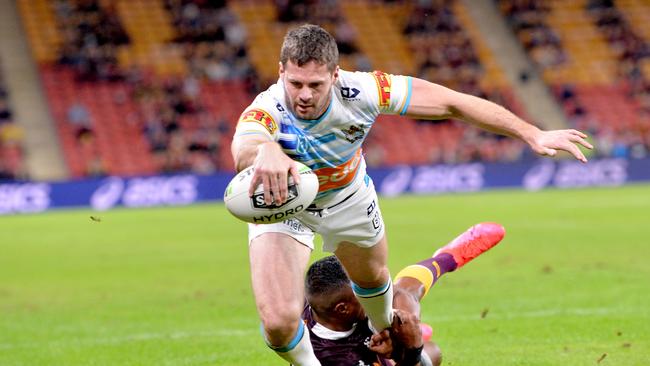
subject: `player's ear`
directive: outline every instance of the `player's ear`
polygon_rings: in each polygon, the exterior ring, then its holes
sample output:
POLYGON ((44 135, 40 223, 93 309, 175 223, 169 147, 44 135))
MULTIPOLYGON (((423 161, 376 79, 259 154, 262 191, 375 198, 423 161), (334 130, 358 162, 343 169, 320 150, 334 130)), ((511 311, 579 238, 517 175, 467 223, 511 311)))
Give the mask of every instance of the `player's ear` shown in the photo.
POLYGON ((334 307, 334 312, 338 314, 346 315, 350 312, 350 308, 346 302, 338 302, 334 307))
POLYGON ((279 65, 279 75, 281 76, 282 73, 284 73, 284 68, 282 63, 280 60, 279 65))
POLYGON ((333 82, 334 84, 337 80, 339 76, 339 66, 337 65, 334 70, 333 73, 333 82))

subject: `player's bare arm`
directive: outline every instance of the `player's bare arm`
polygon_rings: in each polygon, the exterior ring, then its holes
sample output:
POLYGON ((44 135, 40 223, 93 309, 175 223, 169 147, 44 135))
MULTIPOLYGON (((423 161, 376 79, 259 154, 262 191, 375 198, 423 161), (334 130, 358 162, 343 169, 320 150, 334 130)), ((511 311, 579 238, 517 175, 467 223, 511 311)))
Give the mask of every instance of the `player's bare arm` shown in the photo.
POLYGON ((296 165, 281 149, 280 145, 267 136, 260 134, 238 136, 234 138, 231 146, 232 154, 234 158, 237 172, 251 165, 255 167, 252 183, 249 189, 249 195, 253 195, 255 188, 259 183, 263 183, 265 203, 270 206, 275 200, 276 204, 284 203, 288 197, 288 177, 287 172, 292 175, 294 181, 299 183, 300 179, 296 165))
POLYGON ((463 120, 490 131, 519 138, 528 144, 538 155, 555 156, 558 150, 566 151, 582 162, 587 162, 586 158, 577 146, 579 144, 592 150, 592 145, 586 141, 587 135, 575 129, 544 131, 524 121, 506 109, 490 101, 466 94, 454 91, 448 88, 421 79, 413 78, 412 87, 412 97, 406 115, 413 118, 424 119, 436 119, 455 118, 463 120))
POLYGON ((415 314, 397 309, 395 309, 393 323, 390 332, 386 330, 378 334, 373 335, 369 347, 370 349, 382 355, 383 357, 392 359, 398 365, 411 365, 415 366, 420 365, 420 357, 424 344, 421 331, 419 324, 419 317, 415 314))

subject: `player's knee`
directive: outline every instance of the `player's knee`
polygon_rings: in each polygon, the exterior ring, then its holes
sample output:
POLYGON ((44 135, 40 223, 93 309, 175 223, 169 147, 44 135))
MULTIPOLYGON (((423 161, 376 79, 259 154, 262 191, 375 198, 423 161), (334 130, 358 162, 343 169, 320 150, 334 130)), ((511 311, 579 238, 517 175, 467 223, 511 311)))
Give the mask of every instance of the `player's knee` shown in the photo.
POLYGON ((262 315, 262 325, 265 331, 268 341, 273 345, 283 345, 287 343, 292 339, 296 332, 300 321, 300 312, 290 311, 284 309, 262 315))
POLYGON ((390 281, 390 273, 387 267, 380 267, 371 267, 362 273, 357 273, 356 276, 350 276, 353 282, 360 287, 365 288, 374 288, 383 286, 390 281))

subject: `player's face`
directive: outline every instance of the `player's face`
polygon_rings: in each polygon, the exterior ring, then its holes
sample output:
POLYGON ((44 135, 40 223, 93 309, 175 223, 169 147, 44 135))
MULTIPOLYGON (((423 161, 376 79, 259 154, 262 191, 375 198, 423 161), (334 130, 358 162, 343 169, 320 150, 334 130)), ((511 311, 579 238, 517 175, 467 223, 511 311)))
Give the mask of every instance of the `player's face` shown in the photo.
POLYGON ((332 73, 328 70, 327 65, 322 65, 314 61, 311 61, 301 67, 288 60, 285 66, 280 63, 280 77, 283 81, 287 98, 287 103, 298 118, 310 120, 317 119, 324 113, 328 106, 331 98, 331 89, 338 76, 338 66, 332 73))

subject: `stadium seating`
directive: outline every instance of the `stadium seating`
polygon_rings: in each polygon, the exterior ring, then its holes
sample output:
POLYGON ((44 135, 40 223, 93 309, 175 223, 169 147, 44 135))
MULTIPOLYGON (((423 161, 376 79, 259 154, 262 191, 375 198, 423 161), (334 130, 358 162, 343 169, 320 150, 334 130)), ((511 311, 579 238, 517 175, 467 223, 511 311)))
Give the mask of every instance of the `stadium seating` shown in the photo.
POLYGON ((586 130, 595 137, 597 146, 603 146, 595 153, 606 156, 613 152, 607 148, 614 140, 625 145, 638 145, 639 156, 644 156, 650 148, 650 139, 647 126, 650 122, 650 72, 649 22, 650 6, 647 2, 631 0, 611 2, 587 1, 555 1, 551 2, 531 1, 522 3, 509 0, 500 0, 499 5, 534 60, 534 55, 523 40, 531 38, 530 34, 541 28, 550 30, 557 38, 556 45, 564 56, 558 63, 537 63, 543 73, 544 80, 549 84, 575 127, 586 130), (523 27, 521 19, 526 19, 531 10, 538 14, 535 25, 523 27))
MULTIPOLYGON (((402 9, 393 9, 398 23, 402 25, 404 40, 409 46, 415 68, 412 74, 455 89, 490 99, 507 107, 522 116, 526 115, 515 98, 503 74, 461 1, 451 1, 442 3, 433 2, 427 5, 402 4, 402 9)), ((463 123, 448 121, 432 123, 409 121, 402 121, 391 124, 394 133, 389 136, 405 136, 402 143, 406 146, 400 147, 400 143, 389 144, 388 164, 413 162, 418 163, 459 163, 477 160, 496 161, 508 161, 520 159, 524 146, 518 142, 503 142, 500 138, 488 133, 477 133, 463 123), (504 148, 504 143, 513 145, 504 148)))
MULTIPOLYGON (((431 2, 391 1, 380 4, 369 0, 312 2, 258 0, 204 2, 160 0, 83 1, 79 6, 74 0, 19 0, 18 5, 34 55, 38 64, 69 168, 74 177, 108 174, 130 175, 193 170, 207 173, 215 169, 233 169, 228 147, 235 120, 254 94, 277 79, 276 60, 285 31, 293 24, 314 21, 349 42, 340 58, 343 69, 378 69, 392 73, 416 75, 459 90, 491 99, 525 117, 525 113, 462 1, 431 2), (70 111, 76 108, 88 116, 82 127, 70 121, 70 111), (81 29, 96 38, 97 44, 88 44, 74 29, 81 29), (102 20, 103 31, 85 17, 90 13, 102 20)), ((620 76, 621 62, 615 45, 607 38, 586 1, 520 2, 501 0, 495 2, 510 21, 515 32, 576 126, 595 132, 605 127, 619 131, 644 125, 650 112, 649 94, 620 76), (527 18, 530 7, 539 14, 527 18)), ((523 158, 524 145, 472 130, 455 121, 419 122, 392 116, 381 116, 365 147, 369 164, 450 163, 478 160, 507 161, 523 158)), ((639 0, 616 1, 616 6, 634 33, 647 42, 650 32, 646 2, 639 0)), ((635 65, 647 81, 650 75, 650 61, 642 56, 635 65)))
POLYGON ((9 93, 4 81, 2 73, 0 71, 0 181, 6 180, 23 179, 28 178, 27 173, 24 167, 23 145, 24 133, 22 129, 15 121, 11 105, 11 101, 9 93))
POLYGON ((41 63, 46 62, 54 62, 58 57, 58 50, 62 42, 62 36, 57 25, 56 15, 53 2, 49 0, 19 0, 17 3, 21 14, 26 33, 30 42, 32 51, 37 62, 41 63))
MULTIPOLYGON (((180 88, 190 79, 189 68, 193 61, 186 58, 186 42, 177 42, 178 32, 173 20, 176 3, 153 0, 135 0, 112 2, 85 2, 86 8, 80 8, 72 1, 22 1, 20 7, 35 58, 39 61, 42 80, 72 177, 109 174, 132 175, 192 169, 195 161, 207 172, 217 169, 232 169, 228 143, 219 136, 213 137, 208 153, 201 153, 208 148, 195 141, 199 129, 212 137, 214 131, 229 135, 238 116, 250 99, 247 91, 250 87, 245 80, 225 80, 211 81, 197 78, 198 93, 192 101, 195 111, 178 113, 176 120, 180 128, 174 139, 183 145, 178 152, 181 156, 158 156, 147 139, 144 116, 148 101, 138 98, 135 93, 139 90, 150 88, 152 93, 167 95, 169 85, 180 88), (105 56, 94 59, 86 57, 87 49, 96 50, 93 45, 84 45, 76 52, 66 53, 66 47, 77 46, 79 37, 66 38, 60 35, 61 29, 82 28, 87 25, 69 24, 92 13, 112 23, 117 38, 107 37, 96 28, 87 32, 99 39, 98 52, 105 56), (80 127, 70 122, 70 110, 77 105, 88 115, 83 127, 91 131, 80 132, 80 127), (88 64, 97 66, 89 72, 84 66, 88 64), (168 164, 174 157, 181 161, 168 164)), ((156 110, 169 110, 174 102, 165 96, 161 99, 153 96, 156 110)))

